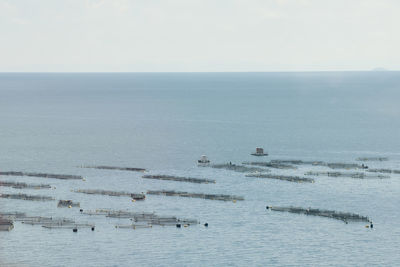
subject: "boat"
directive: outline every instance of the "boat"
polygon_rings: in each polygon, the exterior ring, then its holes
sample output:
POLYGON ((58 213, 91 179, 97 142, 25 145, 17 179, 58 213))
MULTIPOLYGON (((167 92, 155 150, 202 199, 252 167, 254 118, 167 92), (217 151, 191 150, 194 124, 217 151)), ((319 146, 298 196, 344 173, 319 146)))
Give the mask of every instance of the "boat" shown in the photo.
POLYGON ((206 155, 202 155, 200 159, 198 161, 198 165, 201 166, 208 166, 210 164, 210 160, 208 159, 206 155))
POLYGON ((264 153, 264 152, 263 148, 259 147, 257 147, 256 150, 256 152, 251 154, 251 155, 256 156, 268 156, 268 153, 264 153))

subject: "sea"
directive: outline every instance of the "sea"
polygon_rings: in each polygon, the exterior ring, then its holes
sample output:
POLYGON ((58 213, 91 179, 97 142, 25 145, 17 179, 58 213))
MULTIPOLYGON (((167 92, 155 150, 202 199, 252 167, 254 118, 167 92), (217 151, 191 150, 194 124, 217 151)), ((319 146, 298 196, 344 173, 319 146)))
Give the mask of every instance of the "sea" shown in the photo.
MULTIPOLYGON (((389 173, 385 179, 362 179, 322 175, 304 176, 309 171, 326 172, 330 171, 351 172, 355 170, 333 170, 325 166, 298 165, 293 169, 270 169, 270 174, 315 178, 315 183, 298 183, 273 179, 246 177, 246 173, 198 166, 196 161, 205 154, 213 164, 230 163, 238 165, 246 161, 293 160, 365 164, 371 169, 400 170, 400 71, 366 71, 362 72, 282 72, 260 73, 0 73, 0 171, 18 171, 81 175, 86 180, 62 180, 33 177, 0 176, 0 181, 51 184, 52 189, 19 189, 0 187, 0 193, 20 193, 51 196, 56 200, 47 202, 0 198, 0 212, 23 212, 32 216, 64 217, 97 225, 94 231, 84 228, 75 233, 70 229, 52 229, 15 222, 13 231, 0 232, 0 266, 325 266, 400 266, 400 174, 389 173), (83 211, 105 209, 139 212, 154 212, 161 216, 195 219, 201 222, 187 227, 163 226, 141 229, 121 229, 114 226, 133 223, 129 220, 82 214, 78 208, 56 208, 59 199, 79 202, 83 211), (169 190, 242 196, 244 201, 223 201, 173 196, 147 195, 145 200, 132 202, 130 198, 76 193, 77 189, 98 189, 139 193, 151 190, 169 190), (328 218, 267 210, 266 206, 314 208, 356 213, 370 218, 374 227, 370 228, 366 222, 345 222, 328 218), (213 179, 216 183, 202 184, 144 179, 141 172, 81 168, 94 165, 145 168, 146 174, 213 179), (262 147, 270 155, 263 157, 253 157, 256 147, 262 147), (360 157, 385 157, 386 161, 356 161, 360 157)), ((372 174, 363 169, 356 172, 372 174)))

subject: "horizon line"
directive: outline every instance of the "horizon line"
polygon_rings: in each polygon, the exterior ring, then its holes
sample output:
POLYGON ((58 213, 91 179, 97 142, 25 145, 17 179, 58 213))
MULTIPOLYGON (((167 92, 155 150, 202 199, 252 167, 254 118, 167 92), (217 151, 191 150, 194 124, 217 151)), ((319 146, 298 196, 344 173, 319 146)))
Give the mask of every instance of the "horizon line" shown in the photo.
POLYGON ((279 71, 0 71, 0 74, 112 74, 112 73, 116 74, 143 73, 143 74, 148 73, 171 74, 188 73, 321 73, 344 72, 383 72, 381 73, 390 72, 400 72, 400 70, 374 69, 369 70, 303 70, 295 71, 297 70, 279 71))

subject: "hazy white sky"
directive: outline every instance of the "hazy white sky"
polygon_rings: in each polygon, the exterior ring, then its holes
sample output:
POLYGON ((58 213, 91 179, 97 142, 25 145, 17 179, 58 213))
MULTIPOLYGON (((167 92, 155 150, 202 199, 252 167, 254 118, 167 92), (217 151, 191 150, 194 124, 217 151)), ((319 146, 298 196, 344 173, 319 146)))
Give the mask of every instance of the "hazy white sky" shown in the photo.
POLYGON ((369 70, 376 67, 382 67, 393 70, 400 70, 400 0, 0 0, 0 71, 182 71, 293 71, 326 70, 369 70))

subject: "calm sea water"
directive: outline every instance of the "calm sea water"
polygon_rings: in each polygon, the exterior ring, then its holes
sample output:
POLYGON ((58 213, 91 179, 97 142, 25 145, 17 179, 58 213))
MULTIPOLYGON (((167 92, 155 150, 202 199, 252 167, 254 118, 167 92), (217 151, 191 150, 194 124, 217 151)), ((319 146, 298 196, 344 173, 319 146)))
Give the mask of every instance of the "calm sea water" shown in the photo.
MULTIPOLYGON (((76 209, 57 209, 56 202, 35 202, 0 199, 0 211, 19 211, 41 216, 63 216, 86 222, 96 222, 96 231, 82 229, 76 234, 70 230, 50 229, 16 223, 13 231, 0 233, 0 266, 264 266, 268 265, 281 266, 398 266, 400 259, 400 174, 384 180, 317 177, 315 184, 299 184, 276 180, 247 178, 241 173, 197 167, 196 162, 200 155, 207 154, 213 163, 250 161, 254 148, 262 145, 270 154, 268 159, 295 159, 337 162, 354 162, 357 157, 389 157, 387 162, 369 162, 370 167, 400 169, 400 72, 333 72, 329 73, 208 73, 162 74, 158 73, 110 74, 0 74, 0 171, 33 171, 84 175, 87 181, 68 181, 23 177, 0 177, 0 179, 34 183, 49 183, 57 189, 23 190, 0 187, 1 192, 23 192, 79 201, 84 209, 108 208, 150 212, 200 220, 209 223, 209 228, 198 225, 180 229, 173 227, 157 227, 135 230, 115 229, 115 224, 128 224, 127 220, 84 216, 76 209), (150 196, 144 201, 132 203, 129 198, 78 194, 70 191, 78 188, 103 189, 137 192, 160 189, 240 195, 245 197, 245 201, 236 203, 174 197, 150 196), (372 217, 374 229, 366 229, 364 223, 344 223, 330 219, 265 211, 265 205, 291 205, 353 212, 372 217), (202 185, 142 179, 141 173, 85 169, 77 166, 102 165, 140 167, 148 169, 150 174, 167 174, 215 179, 218 183, 202 185)), ((278 174, 303 175, 311 167, 302 165, 296 170, 285 171, 271 170, 278 174)), ((312 167, 316 170, 328 170, 323 167, 312 167)))

